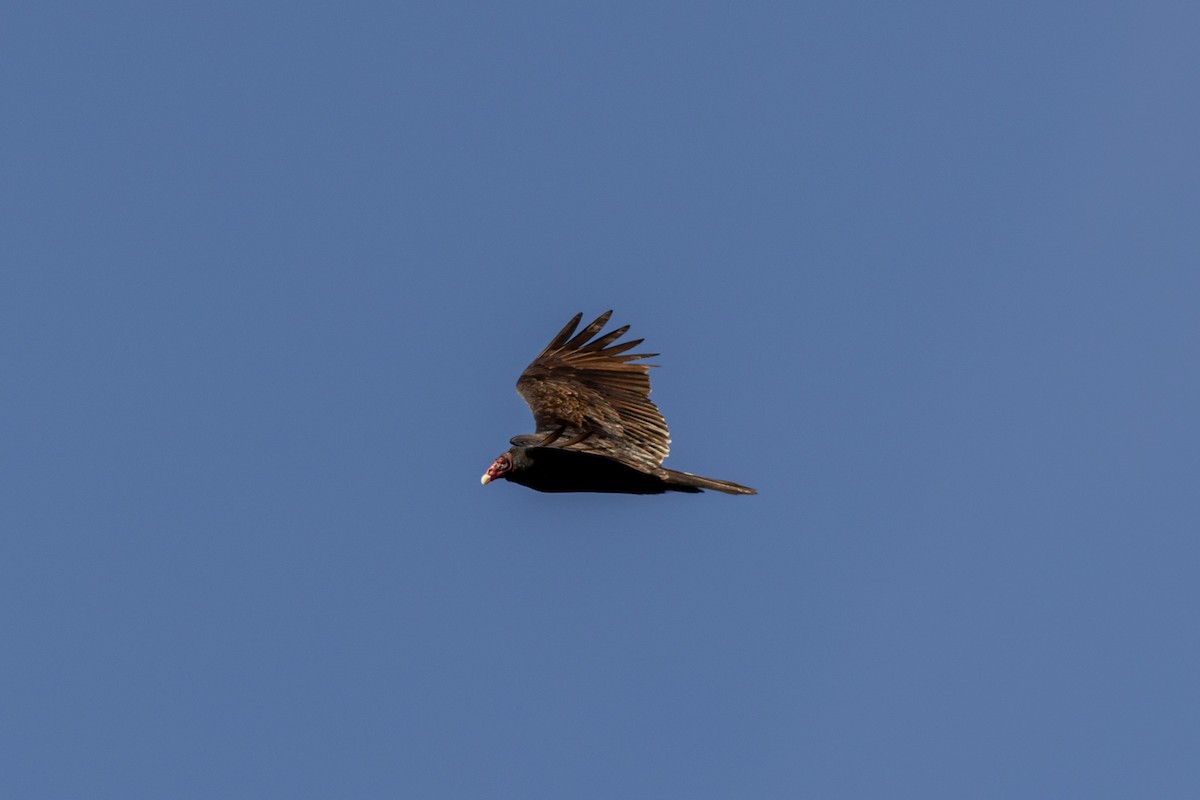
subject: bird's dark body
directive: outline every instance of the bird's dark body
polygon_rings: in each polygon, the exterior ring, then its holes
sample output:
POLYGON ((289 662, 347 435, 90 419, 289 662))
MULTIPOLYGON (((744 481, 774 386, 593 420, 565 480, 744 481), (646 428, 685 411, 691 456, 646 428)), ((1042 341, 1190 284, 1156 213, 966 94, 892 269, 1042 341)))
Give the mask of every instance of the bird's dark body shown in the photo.
POLYGON ((659 494, 669 491, 697 493, 702 489, 673 483, 666 479, 640 471, 609 457, 554 447, 531 447, 513 449, 514 470, 505 476, 512 482, 543 492, 588 492, 642 494, 659 494))

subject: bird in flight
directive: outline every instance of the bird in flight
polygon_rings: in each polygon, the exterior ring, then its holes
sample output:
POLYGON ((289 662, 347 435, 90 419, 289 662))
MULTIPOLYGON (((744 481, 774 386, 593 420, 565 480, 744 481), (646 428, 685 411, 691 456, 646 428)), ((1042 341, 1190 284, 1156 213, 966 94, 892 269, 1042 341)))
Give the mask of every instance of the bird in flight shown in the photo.
POLYGON ((582 315, 577 313, 523 372, 515 385, 533 413, 537 432, 512 437, 510 449, 496 458, 481 479, 483 485, 500 478, 543 492, 595 492, 657 494, 672 491, 696 493, 706 489, 732 494, 756 494, 755 490, 735 483, 667 469, 660 465, 669 452, 670 437, 662 414, 650 398, 649 365, 638 361, 658 354, 625 354, 644 340, 614 343, 629 330, 628 324, 597 337, 613 313, 609 310, 576 334, 582 315))

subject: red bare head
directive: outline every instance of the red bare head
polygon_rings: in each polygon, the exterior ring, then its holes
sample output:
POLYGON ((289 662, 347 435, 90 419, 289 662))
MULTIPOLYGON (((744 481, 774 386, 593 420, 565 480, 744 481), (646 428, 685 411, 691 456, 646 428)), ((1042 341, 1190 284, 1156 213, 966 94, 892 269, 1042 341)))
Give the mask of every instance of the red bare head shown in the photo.
POLYGON ((512 469, 513 465, 511 454, 506 452, 495 459, 484 475, 481 478, 481 484, 486 485, 491 481, 503 476, 512 469))

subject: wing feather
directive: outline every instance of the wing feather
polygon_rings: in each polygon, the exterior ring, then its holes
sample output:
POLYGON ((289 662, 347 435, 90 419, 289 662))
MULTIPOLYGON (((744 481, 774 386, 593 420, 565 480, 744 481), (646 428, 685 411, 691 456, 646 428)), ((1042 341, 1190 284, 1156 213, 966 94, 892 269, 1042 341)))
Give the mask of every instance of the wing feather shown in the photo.
MULTIPOLYGON (((622 353, 639 345, 645 340, 643 339, 634 339, 608 347, 605 351, 608 355, 613 356, 622 353)), ((627 330, 627 326, 626 328, 622 330, 627 330)))
MULTIPOLYGON (((626 325, 614 330, 602 336, 579 348, 580 352, 592 352, 606 348, 610 344, 629 330, 630 326, 626 325)), ((627 342, 619 346, 627 349, 631 344, 627 342)), ((634 340, 635 343, 643 340, 634 340)), ((609 351, 611 354, 611 347, 609 351)))
POLYGON ((609 310, 596 319, 562 347, 564 350, 577 350, 603 328, 613 312, 609 310))
POLYGON ((547 351, 561 347, 571 337, 582 318, 582 313, 577 313, 546 347, 547 351))

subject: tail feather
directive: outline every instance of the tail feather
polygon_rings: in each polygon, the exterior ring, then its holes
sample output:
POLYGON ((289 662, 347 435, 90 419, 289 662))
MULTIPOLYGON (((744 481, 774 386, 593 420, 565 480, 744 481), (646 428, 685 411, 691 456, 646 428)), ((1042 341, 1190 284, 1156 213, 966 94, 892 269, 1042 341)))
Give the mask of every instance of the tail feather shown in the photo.
POLYGON ((668 485, 679 491, 692 492, 705 489, 714 490, 730 494, 757 495, 756 490, 728 481, 699 476, 688 473, 666 469, 668 485))

